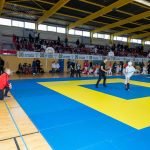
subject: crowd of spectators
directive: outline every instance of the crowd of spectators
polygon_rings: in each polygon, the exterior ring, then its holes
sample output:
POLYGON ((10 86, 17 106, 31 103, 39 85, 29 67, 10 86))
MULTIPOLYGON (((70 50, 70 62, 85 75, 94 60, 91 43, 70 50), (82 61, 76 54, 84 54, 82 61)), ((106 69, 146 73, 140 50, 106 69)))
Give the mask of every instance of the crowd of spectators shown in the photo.
POLYGON ((143 52, 143 47, 144 46, 140 45, 135 48, 130 48, 126 45, 120 44, 121 43, 110 45, 92 45, 88 46, 79 41, 79 39, 78 38, 75 44, 68 43, 68 38, 66 35, 65 39, 61 40, 59 36, 57 40, 48 40, 40 39, 40 34, 37 34, 37 32, 35 37, 33 37, 30 33, 28 38, 22 37, 13 36, 13 41, 18 51, 31 51, 44 52, 49 48, 53 48, 55 53, 62 53, 81 54, 90 54, 95 55, 100 54, 98 55, 106 56, 111 54, 111 56, 118 56, 137 57, 150 57, 150 56, 149 52, 143 52))
POLYGON ((33 64, 23 63, 24 64, 19 63, 18 68, 19 69, 15 72, 18 74, 30 74, 37 75, 43 73, 44 73, 44 68, 43 70, 42 65, 39 59, 34 59, 32 63, 33 64))

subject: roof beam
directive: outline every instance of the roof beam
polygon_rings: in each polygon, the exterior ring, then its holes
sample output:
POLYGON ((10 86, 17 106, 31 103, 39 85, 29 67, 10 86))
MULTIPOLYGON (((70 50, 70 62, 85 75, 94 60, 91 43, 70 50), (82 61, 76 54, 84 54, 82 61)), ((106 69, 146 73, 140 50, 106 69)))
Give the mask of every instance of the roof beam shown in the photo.
POLYGON ((117 36, 126 34, 138 31, 141 31, 150 27, 150 24, 146 24, 148 25, 144 25, 134 28, 130 28, 130 29, 119 32, 118 32, 113 35, 117 36))
POLYGON ((100 17, 98 16, 102 16, 107 13, 112 11, 114 8, 118 8, 127 4, 133 1, 134 0, 118 0, 118 1, 106 7, 105 7, 98 11, 89 15, 90 16, 84 17, 86 18, 81 19, 76 22, 69 25, 69 28, 73 28, 77 26, 79 26, 86 23, 87 22, 88 22, 94 19, 100 17))
POLYGON ((145 41, 149 41, 150 39, 150 35, 149 37, 142 39, 145 41))
POLYGON ((146 32, 148 33, 138 34, 131 36, 131 38, 136 38, 134 39, 139 38, 144 38, 150 36, 150 32, 146 32))
POLYGON ((48 19, 48 18, 54 14, 62 7, 71 0, 59 0, 55 5, 43 14, 43 16, 42 16, 38 19, 37 24, 39 24, 43 22, 48 19))
POLYGON ((138 20, 140 20, 142 18, 150 16, 150 11, 146 11, 146 12, 138 14, 139 15, 135 15, 125 19, 119 21, 115 23, 109 24, 105 26, 100 28, 96 28, 96 29, 92 31, 93 33, 102 31, 110 29, 116 27, 120 26, 124 24, 138 20))
POLYGON ((0 3, 0 14, 1 16, 2 12, 5 2, 5 0, 1 0, 0 3))

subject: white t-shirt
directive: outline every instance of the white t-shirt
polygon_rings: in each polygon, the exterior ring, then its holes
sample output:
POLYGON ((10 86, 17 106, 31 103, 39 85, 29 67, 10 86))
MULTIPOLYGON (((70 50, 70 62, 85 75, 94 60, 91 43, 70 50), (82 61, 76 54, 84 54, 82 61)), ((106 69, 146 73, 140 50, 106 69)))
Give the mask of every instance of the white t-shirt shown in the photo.
POLYGON ((112 51, 111 50, 108 54, 108 56, 113 57, 114 56, 114 52, 112 51))
POLYGON ((52 63, 52 69, 56 69, 56 64, 54 63, 52 63))
POLYGON ((55 64, 56 68, 57 69, 61 68, 60 67, 59 63, 57 63, 55 64))

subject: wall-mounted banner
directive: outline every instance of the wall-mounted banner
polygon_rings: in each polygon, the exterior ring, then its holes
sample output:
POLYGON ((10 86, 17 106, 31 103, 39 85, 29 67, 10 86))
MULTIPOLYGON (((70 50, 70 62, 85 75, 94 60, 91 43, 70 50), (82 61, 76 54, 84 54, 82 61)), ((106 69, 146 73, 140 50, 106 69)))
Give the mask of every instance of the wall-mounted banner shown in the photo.
POLYGON ((111 61, 125 61, 142 62, 146 62, 150 61, 150 59, 148 58, 142 58, 126 57, 120 57, 116 56, 112 57, 107 56, 93 55, 76 54, 68 54, 52 53, 36 52, 22 51, 18 51, 17 53, 17 57, 20 58, 39 58, 56 59, 64 59, 69 60, 67 59, 74 60, 87 60, 91 61, 93 60, 97 61, 100 60, 100 61, 106 58, 111 61))

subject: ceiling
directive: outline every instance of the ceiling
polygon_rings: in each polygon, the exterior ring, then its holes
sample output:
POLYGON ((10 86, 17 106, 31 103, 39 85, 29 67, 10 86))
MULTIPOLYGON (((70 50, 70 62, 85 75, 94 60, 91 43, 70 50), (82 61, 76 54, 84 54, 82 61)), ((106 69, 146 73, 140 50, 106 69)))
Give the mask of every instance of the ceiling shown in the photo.
MULTIPOLYGON (((45 24, 50 24, 50 25, 54 24, 60 26, 64 26, 70 28, 89 30, 94 33, 96 32, 113 34, 117 36, 129 36, 135 38, 141 38, 141 39, 150 37, 150 6, 139 3, 133 0, 1 0, 4 1, 4 6, 0 8, 1 9, 0 13, 1 17, 12 18, 20 20, 29 21, 45 24)), ((149 2, 150 4, 150 0, 146 0, 149 2)))

